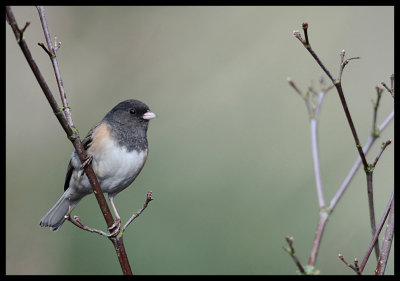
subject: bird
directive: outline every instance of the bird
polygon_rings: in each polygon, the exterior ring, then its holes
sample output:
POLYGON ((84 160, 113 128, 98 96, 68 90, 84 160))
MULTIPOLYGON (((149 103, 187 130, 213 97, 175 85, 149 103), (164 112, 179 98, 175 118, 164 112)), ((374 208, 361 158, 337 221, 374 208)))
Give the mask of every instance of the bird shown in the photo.
MULTIPOLYGON (((121 221, 116 207, 114 203, 114 197, 132 183, 141 171, 146 161, 148 153, 148 149, 147 132, 149 121, 158 116, 144 103, 135 99, 129 99, 119 103, 110 110, 101 121, 88 132, 87 136, 83 139, 82 143, 92 163, 92 168, 95 173, 102 191, 107 194, 117 222, 121 221)), ((83 172, 83 166, 75 150, 71 156, 66 174, 64 186, 64 193, 49 211, 40 220, 39 225, 43 227, 48 227, 53 231, 58 231, 65 221, 67 216, 73 210, 83 197, 92 193, 92 188, 87 177, 83 172)))

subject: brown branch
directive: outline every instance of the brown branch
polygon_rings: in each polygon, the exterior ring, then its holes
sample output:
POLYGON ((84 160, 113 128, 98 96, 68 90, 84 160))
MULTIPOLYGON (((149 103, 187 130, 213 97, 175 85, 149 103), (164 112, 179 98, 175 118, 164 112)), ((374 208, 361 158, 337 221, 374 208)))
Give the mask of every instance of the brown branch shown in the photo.
MULTIPOLYGON (((331 80, 335 86, 339 95, 342 105, 352 133, 356 144, 357 149, 362 161, 365 171, 369 167, 367 162, 360 143, 358 137, 357 133, 354 126, 343 92, 341 84, 341 79, 334 79, 329 71, 322 62, 318 56, 311 47, 307 38, 307 40, 302 39, 300 32, 296 30, 293 34, 303 45, 316 61, 331 80)), ((340 73, 342 73, 343 69, 350 59, 345 61, 341 64, 341 69, 340 73)), ((303 23, 303 29, 307 31, 308 23, 303 23)), ((353 59, 355 58, 350 58, 353 59)))
MULTIPOLYGON (((68 138, 72 143, 82 163, 87 159, 87 155, 85 149, 84 149, 76 129, 70 125, 65 115, 69 110, 60 111, 60 109, 52 93, 38 67, 24 39, 23 34, 29 24, 28 22, 23 29, 20 30, 11 9, 8 5, 6 8, 6 15, 7 21, 10 25, 13 31, 17 41, 24 55, 36 78, 56 116, 62 127, 66 133, 68 138)), ((91 164, 84 167, 86 173, 107 224, 110 229, 114 224, 114 220, 108 206, 91 165, 91 164)), ((110 237, 110 239, 113 243, 116 249, 119 260, 124 274, 132 274, 132 273, 125 250, 123 246, 122 238, 116 237, 110 237)), ((64 104, 64 109, 69 109, 64 104)))

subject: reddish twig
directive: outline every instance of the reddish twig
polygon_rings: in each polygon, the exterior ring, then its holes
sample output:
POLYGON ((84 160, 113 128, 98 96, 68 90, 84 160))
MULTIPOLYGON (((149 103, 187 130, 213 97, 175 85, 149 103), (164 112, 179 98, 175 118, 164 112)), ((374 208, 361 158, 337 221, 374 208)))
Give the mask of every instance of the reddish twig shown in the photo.
POLYGON ((358 264, 358 260, 356 257, 354 260, 354 265, 350 264, 347 262, 345 260, 342 254, 338 254, 339 259, 347 266, 352 269, 352 270, 356 272, 357 275, 361 275, 361 274, 358 264))
POLYGON ((390 210, 393 202, 393 191, 382 217, 377 229, 369 245, 366 253, 364 257, 360 266, 360 271, 361 273, 364 269, 371 253, 382 229, 390 210))
POLYGON ((390 77, 391 82, 391 86, 390 88, 385 84, 387 83, 381 82, 381 85, 385 87, 386 89, 392 96, 394 99, 394 75, 393 73, 390 77))
POLYGON ((392 199, 389 216, 387 222, 387 226, 382 245, 382 247, 375 272, 376 275, 383 275, 385 272, 386 266, 389 256, 393 239, 394 233, 394 200, 392 199))
POLYGON ((289 253, 290 257, 291 256, 299 270, 303 275, 306 275, 306 272, 303 266, 295 254, 295 251, 293 245, 293 237, 286 236, 285 239, 289 246, 290 247, 283 247, 284 250, 289 253))

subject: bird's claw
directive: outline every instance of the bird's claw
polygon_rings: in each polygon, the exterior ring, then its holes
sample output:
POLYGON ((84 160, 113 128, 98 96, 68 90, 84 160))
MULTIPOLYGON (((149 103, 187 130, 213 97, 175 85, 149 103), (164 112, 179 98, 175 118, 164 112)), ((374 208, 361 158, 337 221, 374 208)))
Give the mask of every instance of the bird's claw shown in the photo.
POLYGON ((108 227, 108 228, 109 231, 114 230, 108 235, 111 237, 117 236, 119 234, 121 226, 121 221, 118 217, 114 222, 112 226, 108 227))
POLYGON ((86 160, 82 163, 79 169, 78 176, 79 178, 83 175, 84 171, 85 168, 92 162, 93 158, 93 156, 91 155, 89 155, 86 160))

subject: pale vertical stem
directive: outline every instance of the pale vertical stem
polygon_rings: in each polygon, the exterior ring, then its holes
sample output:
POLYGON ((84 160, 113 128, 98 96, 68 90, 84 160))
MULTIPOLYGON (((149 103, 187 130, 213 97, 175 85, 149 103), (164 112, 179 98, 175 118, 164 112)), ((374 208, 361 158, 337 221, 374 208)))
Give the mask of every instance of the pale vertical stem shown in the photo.
POLYGON ((322 208, 326 205, 325 204, 322 187, 322 183, 320 170, 320 166, 318 148, 318 121, 315 117, 310 120, 311 133, 312 153, 314 169, 316 188, 318 199, 319 207, 322 208))

